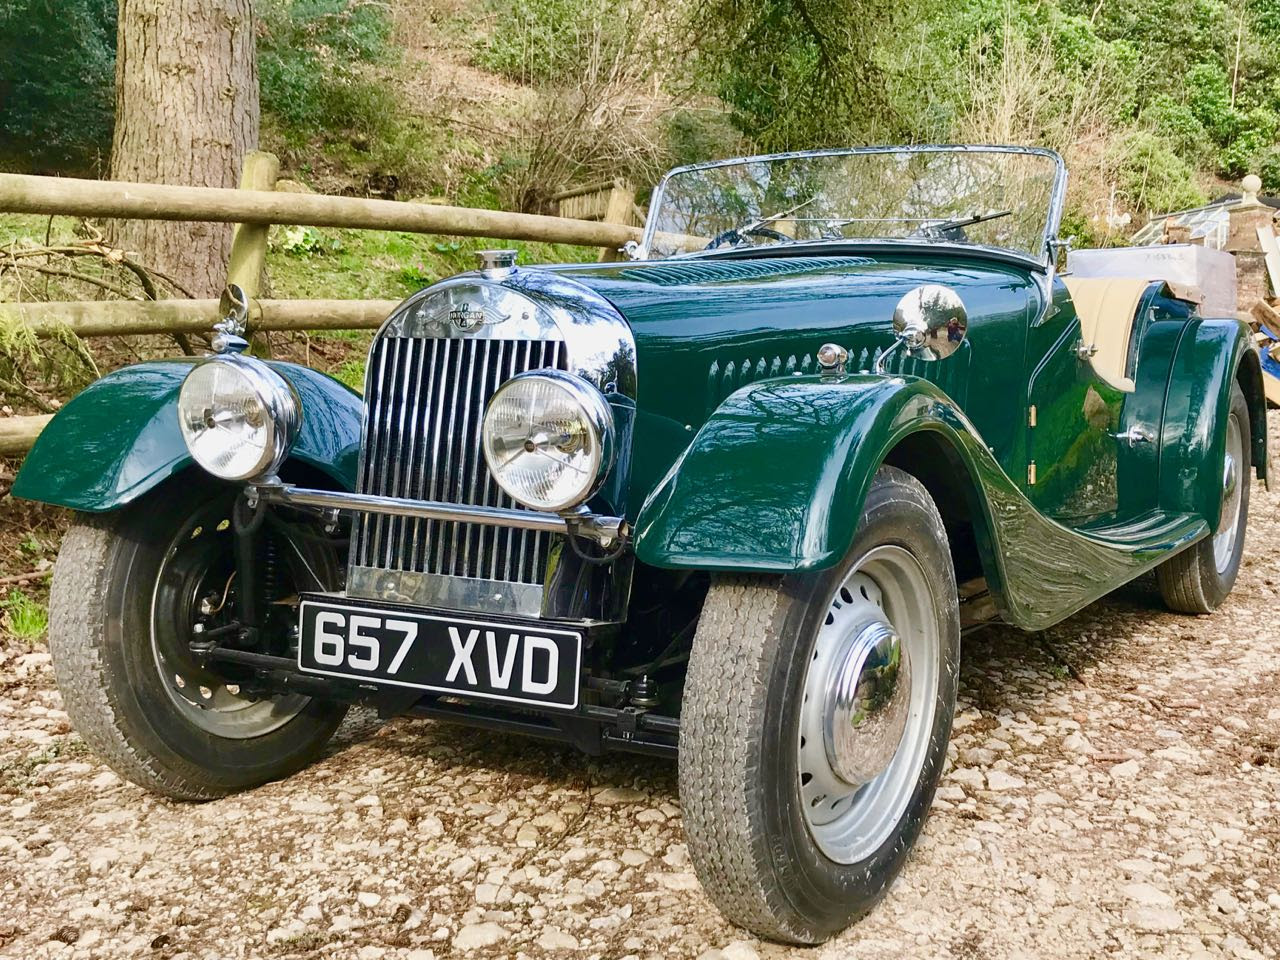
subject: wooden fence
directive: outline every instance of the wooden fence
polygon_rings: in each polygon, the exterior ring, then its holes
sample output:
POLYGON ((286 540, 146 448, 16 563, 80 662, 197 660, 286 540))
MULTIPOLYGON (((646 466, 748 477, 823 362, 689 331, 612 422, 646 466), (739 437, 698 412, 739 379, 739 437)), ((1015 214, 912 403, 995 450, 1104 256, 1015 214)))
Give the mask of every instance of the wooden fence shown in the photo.
MULTIPOLYGON (((88 217, 236 223, 227 280, 239 284, 254 299, 259 291, 270 225, 306 225, 570 244, 604 248, 603 259, 629 241, 639 241, 644 231, 633 225, 631 209, 617 223, 601 219, 586 220, 439 205, 321 195, 277 189, 278 160, 270 154, 255 152, 246 157, 238 190, 0 174, 0 212, 88 217)), ((0 303, 0 325, 19 325, 40 338, 67 332, 81 337, 140 334, 179 334, 208 331, 218 318, 217 300, 115 301, 0 303)), ((375 329, 396 305, 394 300, 252 300, 249 331, 375 329)), ((29 449, 50 416, 0 417, 0 457, 20 454, 29 449)))

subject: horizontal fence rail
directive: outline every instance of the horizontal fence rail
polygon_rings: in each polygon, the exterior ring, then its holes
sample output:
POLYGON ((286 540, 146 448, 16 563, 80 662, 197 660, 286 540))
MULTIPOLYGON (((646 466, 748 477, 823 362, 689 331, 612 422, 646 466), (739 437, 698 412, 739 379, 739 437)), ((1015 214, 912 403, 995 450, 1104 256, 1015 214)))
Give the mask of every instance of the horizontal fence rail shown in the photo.
POLYGON ((0 210, 12 213, 136 219, 321 226, 482 237, 618 248, 630 240, 641 241, 643 229, 620 224, 442 205, 274 191, 168 185, 7 174, 0 174, 0 210))
POLYGON ((0 418, 0 456, 10 456, 23 454, 31 448, 40 432, 52 418, 53 415, 35 415, 4 418, 0 418))
MULTIPOLYGON (((218 300, 205 300, 0 303, 0 326, 16 322, 40 338, 67 332, 83 337, 207 332, 221 316, 218 300)), ((377 329, 399 302, 394 300, 252 300, 248 324, 249 333, 260 331, 302 331, 336 329, 377 329)), ((26 453, 53 415, 36 415, 0 418, 0 456, 14 456, 26 453)))
MULTIPOLYGON (((71 333, 81 337, 208 332, 221 317, 218 300, 115 301, 0 303, 0 326, 18 324, 38 337, 54 336, 60 333, 71 333)), ((394 300, 250 300, 249 331, 292 331, 377 328, 399 302, 394 300)))

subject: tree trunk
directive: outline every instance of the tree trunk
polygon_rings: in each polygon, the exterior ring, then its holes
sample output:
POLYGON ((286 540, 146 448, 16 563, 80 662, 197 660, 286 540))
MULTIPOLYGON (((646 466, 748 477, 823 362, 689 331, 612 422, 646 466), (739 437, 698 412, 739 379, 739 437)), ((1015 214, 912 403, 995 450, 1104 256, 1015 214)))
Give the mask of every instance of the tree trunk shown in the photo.
MULTIPOLYGON (((119 0, 115 127, 111 163, 112 180, 220 187, 236 187, 244 153, 257 147, 259 132, 259 93, 251 0, 119 0)), ((225 281, 233 227, 226 224, 141 221, 120 221, 111 234, 117 245, 137 253, 140 261, 171 276, 198 297, 216 297, 225 281)))

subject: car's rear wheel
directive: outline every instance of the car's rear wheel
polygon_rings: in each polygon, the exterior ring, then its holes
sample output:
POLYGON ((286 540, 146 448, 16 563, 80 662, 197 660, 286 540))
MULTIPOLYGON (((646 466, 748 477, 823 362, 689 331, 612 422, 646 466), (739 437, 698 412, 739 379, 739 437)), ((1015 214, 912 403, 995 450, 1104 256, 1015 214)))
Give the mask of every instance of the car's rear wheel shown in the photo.
MULTIPOLYGON (((191 653, 195 625, 211 629, 230 620, 235 609, 233 487, 187 478, 162 486, 120 512, 78 516, 63 541, 51 587, 49 643, 60 691, 72 723, 91 748, 122 776, 154 792, 180 799, 208 799, 284 776, 309 762, 328 740, 345 712, 343 707, 297 695, 269 696, 246 693, 251 671, 214 668, 191 653)), ((316 589, 336 575, 334 552, 314 537, 272 531, 271 588, 278 598, 300 589, 316 589)))
POLYGON ((852 548, 841 563, 826 572, 785 577, 725 575, 712 584, 700 619, 686 679, 680 737, 680 790, 685 829, 693 864, 711 898, 729 919, 765 937, 800 943, 820 943, 869 911, 899 871, 924 822, 944 762, 956 695, 959 642, 958 605, 946 534, 936 507, 918 480, 887 466, 875 476, 852 548))
POLYGON ((1227 598, 1234 586, 1242 559, 1249 508, 1251 464, 1251 437, 1248 404, 1238 384, 1233 384, 1226 433, 1225 453, 1222 476, 1222 498, 1219 524, 1214 532, 1157 567, 1157 580, 1165 604, 1176 612, 1199 614, 1211 613, 1227 598))

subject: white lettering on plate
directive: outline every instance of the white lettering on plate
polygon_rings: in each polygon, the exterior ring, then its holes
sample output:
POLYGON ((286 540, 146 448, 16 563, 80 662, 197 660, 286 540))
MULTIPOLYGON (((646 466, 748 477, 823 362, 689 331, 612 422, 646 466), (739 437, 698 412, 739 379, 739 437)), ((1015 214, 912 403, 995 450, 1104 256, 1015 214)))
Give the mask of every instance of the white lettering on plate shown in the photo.
POLYGON ((555 689, 558 671, 558 648, 552 640, 544 637, 526 635, 524 639, 522 687, 525 692, 544 695, 552 693, 555 689), (535 653, 538 649, 547 652, 547 666, 546 679, 537 681, 532 678, 535 664, 535 653))
POLYGON ((504 690, 508 689, 513 675, 515 659, 520 637, 518 633, 510 633, 507 642, 501 667, 498 662, 497 643, 494 631, 486 631, 486 636, 490 683, 494 688, 504 690))
POLYGON ((467 683, 476 686, 478 682, 471 659, 472 653, 480 634, 480 629, 470 629, 466 642, 462 641, 457 627, 451 626, 448 629, 453 649, 453 660, 444 682, 454 682, 460 669, 465 673, 467 683))

